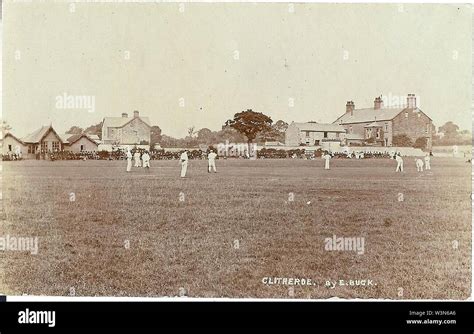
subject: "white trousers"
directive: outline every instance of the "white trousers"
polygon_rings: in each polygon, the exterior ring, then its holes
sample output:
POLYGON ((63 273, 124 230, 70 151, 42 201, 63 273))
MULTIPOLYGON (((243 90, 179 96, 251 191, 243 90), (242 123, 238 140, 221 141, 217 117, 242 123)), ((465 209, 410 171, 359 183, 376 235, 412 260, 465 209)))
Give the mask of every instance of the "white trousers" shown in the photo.
POLYGON ((215 160, 208 160, 208 170, 210 173, 212 168, 213 169, 215 173, 216 171, 216 169, 215 160))
POLYGON ((131 170, 132 165, 132 161, 131 159, 127 159, 127 172, 130 172, 131 170))
POLYGON ((430 163, 431 162, 425 162, 425 170, 431 170, 430 163))
POLYGON ((325 163, 325 169, 330 169, 329 166, 329 160, 326 160, 325 163))
POLYGON ((141 165, 140 159, 135 159, 135 167, 140 167, 141 165))
POLYGON ((143 161, 143 168, 148 167, 149 169, 150 165, 149 161, 143 161))
POLYGON ((188 161, 183 161, 185 162, 181 162, 181 177, 185 177, 187 171, 188 161))
POLYGON ((397 165, 396 172, 403 172, 403 162, 398 162, 397 165))

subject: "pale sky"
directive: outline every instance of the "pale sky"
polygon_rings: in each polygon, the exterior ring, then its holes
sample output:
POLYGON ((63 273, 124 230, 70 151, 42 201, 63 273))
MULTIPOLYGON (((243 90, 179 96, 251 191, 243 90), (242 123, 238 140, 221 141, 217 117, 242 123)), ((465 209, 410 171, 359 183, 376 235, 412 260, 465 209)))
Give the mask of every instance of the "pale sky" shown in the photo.
POLYGON ((346 100, 353 100, 357 108, 372 107, 374 98, 380 95, 403 96, 411 92, 420 97, 422 110, 432 118, 437 127, 450 119, 465 129, 471 129, 471 53, 472 13, 469 5, 456 5, 340 4, 295 4, 292 11, 289 4, 216 3, 186 4, 182 7, 177 3, 141 4, 100 3, 96 4, 78 3, 72 9, 68 3, 54 3, 46 1, 40 4, 4 2, 3 31, 3 117, 13 128, 12 133, 22 136, 50 122, 62 133, 74 124, 83 127, 100 122, 104 116, 120 116, 123 111, 131 115, 135 109, 162 128, 164 134, 182 138, 190 126, 219 130, 224 122, 236 113, 249 108, 266 113, 274 120, 332 122, 345 111, 346 100), (57 109, 56 97, 65 93, 72 96, 86 95, 95 97, 95 111, 91 113, 84 109, 57 109))

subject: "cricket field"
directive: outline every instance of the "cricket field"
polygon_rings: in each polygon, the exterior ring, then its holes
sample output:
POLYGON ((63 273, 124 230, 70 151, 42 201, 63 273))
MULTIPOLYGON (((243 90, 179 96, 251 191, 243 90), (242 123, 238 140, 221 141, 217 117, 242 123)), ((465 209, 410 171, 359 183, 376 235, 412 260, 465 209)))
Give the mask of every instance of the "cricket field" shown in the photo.
POLYGON ((299 298, 466 299, 471 294, 471 164, 461 159, 433 157, 431 171, 417 172, 412 158, 405 158, 405 173, 395 173, 395 161, 387 159, 332 159, 331 170, 323 170, 323 160, 217 160, 217 174, 207 173, 205 160, 190 160, 187 177, 180 180, 178 161, 151 161, 151 169, 134 168, 126 174, 126 161, 31 161, 3 162, 2 183, 3 209, 0 226, 0 236, 37 238, 38 252, 5 249, 0 254, 0 294, 14 295, 93 296, 121 296, 158 297, 167 296, 255 298, 299 298), (363 249, 327 249, 327 242, 341 237, 363 240, 363 249), (311 284, 283 285, 281 278, 305 281, 311 284))

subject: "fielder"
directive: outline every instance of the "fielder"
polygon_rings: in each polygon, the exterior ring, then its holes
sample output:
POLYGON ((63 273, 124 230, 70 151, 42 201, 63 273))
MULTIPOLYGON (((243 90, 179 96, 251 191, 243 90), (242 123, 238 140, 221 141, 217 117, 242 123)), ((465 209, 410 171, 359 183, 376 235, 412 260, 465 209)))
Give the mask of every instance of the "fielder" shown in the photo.
POLYGON ((186 175, 188 163, 188 159, 187 150, 186 150, 181 154, 180 158, 181 170, 181 178, 184 178, 186 175))
POLYGON ((142 163, 143 168, 145 168, 149 169, 150 167, 150 157, 147 151, 145 151, 142 156, 143 165, 142 163))
POLYGON ((417 169, 417 172, 423 172, 423 162, 420 158, 416 158, 415 160, 417 169))
POLYGON ((141 166, 140 153, 137 149, 134 154, 135 165, 133 166, 138 167, 140 167, 141 166))
POLYGON ((215 160, 217 156, 217 155, 214 151, 210 151, 210 153, 208 155, 208 173, 212 172, 211 171, 211 167, 214 171, 214 173, 216 173, 216 169, 215 160))
POLYGON ((399 152, 399 154, 396 155, 395 159, 397 162, 396 172, 403 172, 403 160, 399 152))
POLYGON ((425 170, 431 170, 430 161, 430 156, 428 152, 425 156, 424 160, 425 162, 425 170))
POLYGON ((325 161, 325 170, 329 170, 330 168, 329 160, 331 159, 331 155, 328 153, 324 155, 323 158, 325 161))
POLYGON ((130 151, 131 150, 127 150, 126 156, 127 160, 127 167, 126 171, 129 172, 131 171, 132 163, 132 155, 130 151))

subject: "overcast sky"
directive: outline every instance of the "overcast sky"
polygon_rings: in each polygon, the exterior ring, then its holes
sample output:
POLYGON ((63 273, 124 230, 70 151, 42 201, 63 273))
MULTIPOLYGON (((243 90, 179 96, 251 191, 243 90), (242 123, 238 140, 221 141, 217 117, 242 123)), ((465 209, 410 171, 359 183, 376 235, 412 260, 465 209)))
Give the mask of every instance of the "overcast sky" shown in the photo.
POLYGON ((237 112, 250 108, 266 113, 274 120, 331 122, 344 112, 346 100, 353 100, 357 108, 372 107, 374 98, 379 95, 401 96, 411 93, 418 95, 423 109, 438 126, 451 119, 465 129, 471 129, 471 9, 465 5, 411 5, 383 4, 379 5, 327 4, 188 4, 181 8, 179 3, 155 4, 97 4, 77 3, 73 9, 68 3, 4 3, 3 94, 3 116, 19 137, 51 122, 62 133, 73 125, 86 126, 100 122, 104 116, 117 116, 139 110, 141 115, 150 117, 152 124, 160 126, 165 134, 180 137, 185 136, 188 127, 217 129, 237 112), (71 96, 90 96, 95 98, 95 110, 57 108, 56 101, 65 93, 71 96))

